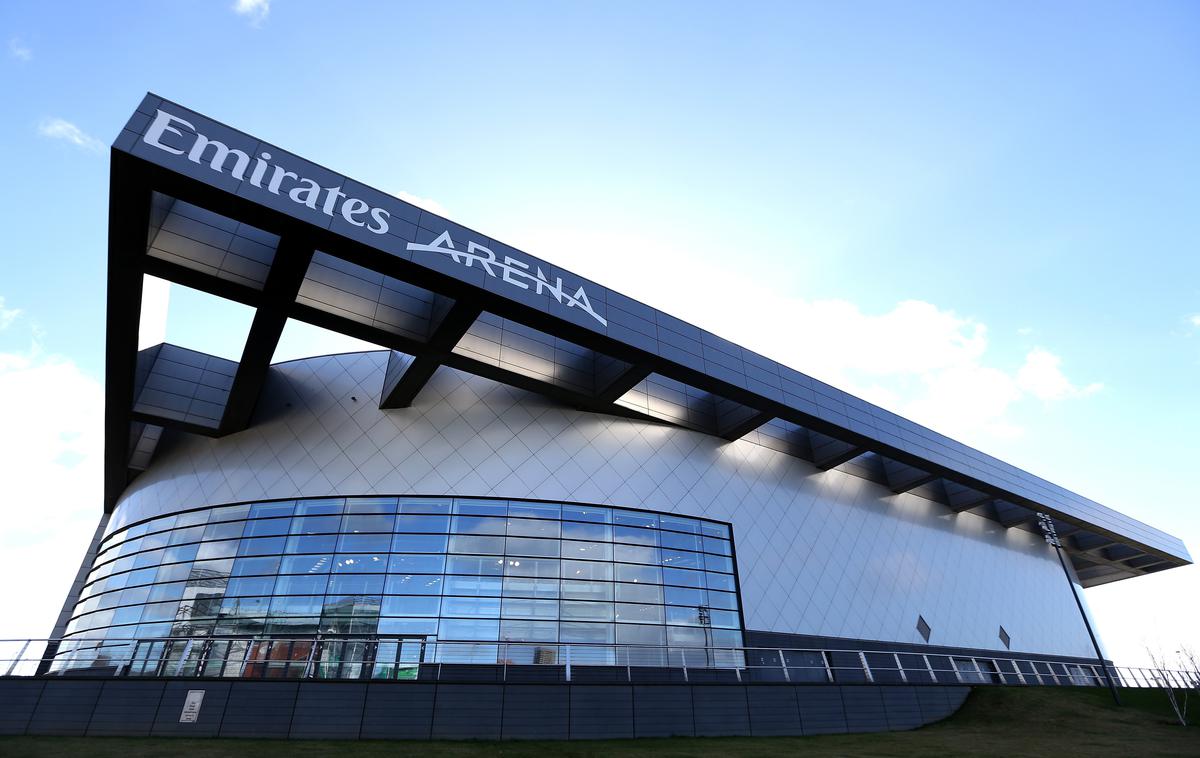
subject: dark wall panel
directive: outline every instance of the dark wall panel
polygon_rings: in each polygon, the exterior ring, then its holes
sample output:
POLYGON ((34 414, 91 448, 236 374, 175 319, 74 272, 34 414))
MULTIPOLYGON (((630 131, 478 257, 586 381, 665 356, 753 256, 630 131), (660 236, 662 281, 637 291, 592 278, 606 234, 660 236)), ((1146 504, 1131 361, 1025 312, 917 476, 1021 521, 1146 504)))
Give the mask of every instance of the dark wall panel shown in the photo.
POLYGON ((158 709, 166 687, 166 681, 111 680, 105 682, 87 730, 88 736, 148 736, 152 732, 158 709))
POLYGON ((509 685, 505 688, 503 702, 503 739, 563 740, 569 737, 570 715, 570 685, 509 685))
POLYGON ((87 681, 64 681, 48 682, 40 698, 28 727, 28 734, 47 735, 81 736, 85 734, 103 686, 103 681, 91 680, 87 681))
POLYGON ((439 684, 437 690, 432 732, 433 739, 481 739, 496 740, 502 737, 502 720, 504 693, 504 685, 454 684, 439 684))
POLYGON ((39 680, 26 680, 9 679, 0 681, 0 735, 20 735, 26 732, 43 690, 44 682, 39 680))
POLYGON ((300 739, 357 739, 359 735, 368 685, 355 683, 314 682, 306 684, 299 689, 291 722, 290 737, 300 739))
POLYGON ((293 712, 300 684, 293 682, 250 682, 238 681, 232 685, 219 735, 225 737, 285 738, 289 736, 293 712))
POLYGON ((368 684, 361 725, 360 736, 364 739, 403 739, 418 740, 429 739, 431 735, 437 684, 407 683, 401 685, 382 683, 368 684))
POLYGON ((152 736, 215 737, 219 732, 231 686, 231 682, 199 681, 175 681, 168 681, 160 703, 152 730, 152 736), (198 715, 197 721, 192 723, 181 723, 180 719, 187 694, 191 690, 203 690, 205 694, 198 715))
POLYGON ((570 734, 572 739, 607 739, 630 738, 634 737, 633 698, 633 689, 630 685, 573 685, 570 689, 570 734))
POLYGON ((635 737, 695 736, 695 727, 691 696, 691 687, 671 685, 640 685, 633 688, 634 723, 635 737))

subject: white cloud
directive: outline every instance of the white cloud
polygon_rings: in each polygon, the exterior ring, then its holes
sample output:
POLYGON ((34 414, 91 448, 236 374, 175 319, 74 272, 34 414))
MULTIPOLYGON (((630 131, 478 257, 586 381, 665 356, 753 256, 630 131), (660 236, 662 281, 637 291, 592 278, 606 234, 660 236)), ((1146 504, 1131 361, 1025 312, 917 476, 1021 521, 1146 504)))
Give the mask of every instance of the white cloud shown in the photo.
POLYGON ((1200 328, 1200 314, 1192 314, 1188 319, 1188 321, 1193 327, 1200 328))
POLYGON ((1056 402, 1089 395, 1100 389, 1100 384, 1079 385, 1063 374, 1060 357, 1043 348, 1033 348, 1016 367, 991 352, 986 324, 925 301, 905 300, 882 312, 868 312, 855 303, 838 299, 807 299, 786 293, 787 276, 772 276, 765 269, 743 270, 732 268, 740 262, 736 249, 713 251, 687 249, 656 230, 643 233, 626 229, 618 233, 543 228, 514 230, 512 241, 520 248, 602 281, 614 289, 968 444, 985 446, 989 440, 1013 438, 1023 432, 1012 411, 1027 398, 1056 402))
POLYGON ((1102 388, 1102 384, 1094 383, 1081 387, 1073 385, 1060 369, 1061 358, 1042 348, 1035 348, 1026 355, 1025 363, 1021 366, 1016 375, 1017 385, 1026 392, 1043 401, 1059 400, 1065 398, 1093 394, 1102 388))
POLYGON ((423 197, 404 191, 398 191, 395 196, 404 201, 445 218, 449 217, 449 211, 441 204, 435 200, 423 197))
POLYGON ((233 7, 234 12, 249 19, 252 24, 256 26, 262 23, 268 15, 270 10, 270 0, 235 0, 233 7))
POLYGON ((166 342, 171 282, 147 275, 143 279, 143 289, 138 338, 138 351, 166 342))
POLYGON ((0 330, 4 330, 10 327, 13 323, 21 314, 21 309, 9 309, 5 308, 5 298, 0 295, 0 330))
POLYGON ((9 38, 8 47, 10 57, 22 62, 27 62, 32 60, 33 54, 32 49, 25 44, 20 38, 16 37, 9 38))
POLYGON ((6 526, 0 533, 0 551, 6 570, 0 572, 0 598, 21 612, 0 615, 0 638, 48 635, 101 513, 103 392, 99 380, 84 373, 71 360, 41 351, 35 329, 29 327, 34 346, 24 351, 0 351, 0 418, 4 419, 5 432, 0 439, 0 518, 6 526))
POLYGON ((39 124, 38 129, 39 134, 44 137, 66 141, 82 149, 94 152, 103 152, 105 146, 101 141, 86 133, 73 123, 61 118, 46 118, 39 124))

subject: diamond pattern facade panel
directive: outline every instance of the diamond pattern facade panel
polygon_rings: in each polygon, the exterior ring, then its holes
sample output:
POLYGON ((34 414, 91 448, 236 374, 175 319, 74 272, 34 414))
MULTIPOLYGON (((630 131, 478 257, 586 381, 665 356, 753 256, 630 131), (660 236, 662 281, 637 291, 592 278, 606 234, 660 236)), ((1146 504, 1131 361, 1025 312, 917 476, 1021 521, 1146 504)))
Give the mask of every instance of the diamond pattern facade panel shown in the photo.
POLYGON ((110 523, 109 531, 141 519, 185 509, 258 499, 356 495, 447 495, 525 498, 641 508, 729 521, 733 528, 746 629, 922 644, 913 621, 920 614, 934 630, 930 644, 995 649, 996 629, 1003 624, 1015 650, 1070 656, 1091 656, 1091 646, 1056 557, 1038 536, 949 508, 910 493, 897 495, 877 484, 839 470, 821 471, 804 461, 743 439, 734 442, 675 427, 576 411, 535 394, 441 367, 410 408, 382 410, 377 406, 388 354, 381 352, 319 357, 274 366, 250 429, 218 440, 165 433, 152 465, 128 487, 110 523))

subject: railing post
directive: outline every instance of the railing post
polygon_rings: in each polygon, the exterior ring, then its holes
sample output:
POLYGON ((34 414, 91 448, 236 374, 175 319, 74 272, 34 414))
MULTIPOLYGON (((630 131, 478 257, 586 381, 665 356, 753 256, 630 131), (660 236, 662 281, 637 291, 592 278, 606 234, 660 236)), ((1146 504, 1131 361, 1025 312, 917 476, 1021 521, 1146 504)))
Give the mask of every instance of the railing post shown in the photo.
POLYGON ((906 672, 905 672, 897 653, 893 653, 893 657, 895 661, 902 682, 906 683, 908 682, 906 672))
POLYGON ((790 674, 786 662, 783 649, 777 649, 781 666, 781 667, 785 681, 790 682, 790 674))
POLYGON ((565 673, 566 681, 568 682, 572 681, 571 661, 571 645, 566 645, 565 660, 565 673))
POLYGON ((7 670, 6 676, 11 676, 16 668, 17 664, 22 660, 25 652, 32 640, 26 639, 21 647, 19 651, 7 670))
POLYGON ((874 683, 874 677, 863 651, 859 651, 858 656, 865 675, 868 682, 874 683))

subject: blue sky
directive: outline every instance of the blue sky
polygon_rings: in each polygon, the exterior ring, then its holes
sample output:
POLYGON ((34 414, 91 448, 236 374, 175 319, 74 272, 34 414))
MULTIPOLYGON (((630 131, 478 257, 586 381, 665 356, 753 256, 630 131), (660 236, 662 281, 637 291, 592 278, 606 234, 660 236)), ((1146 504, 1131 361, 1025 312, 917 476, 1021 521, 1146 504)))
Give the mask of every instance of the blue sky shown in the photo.
MULTIPOLYGON (((4 4, 0 9, 0 132, 6 181, 0 183, 0 410, 9 430, 0 465, 0 510, 29 513, 0 539, 9 560, 41 564, 45 582, 0 585, 37 613, 4 623, 8 634, 44 635, 69 578, 96 516, 107 214, 107 145, 148 89, 395 194, 409 193, 453 218, 811 373, 1179 536, 1200 553, 1195 487, 1200 367, 1200 139, 1200 8, 1193 3, 649 4, 330 4, 276 0, 244 3, 4 4), (46 477, 63 485, 48 495, 46 477)), ((1198 569, 1188 568, 1087 592, 1112 655, 1125 660, 1142 658, 1143 638, 1170 651, 1183 641, 1199 649, 1198 569)), ((237 356, 246 320, 233 308, 196 321, 203 298, 174 288, 166 334, 174 342, 237 356)), ((279 358, 336 347, 329 338, 291 327, 279 358)))

